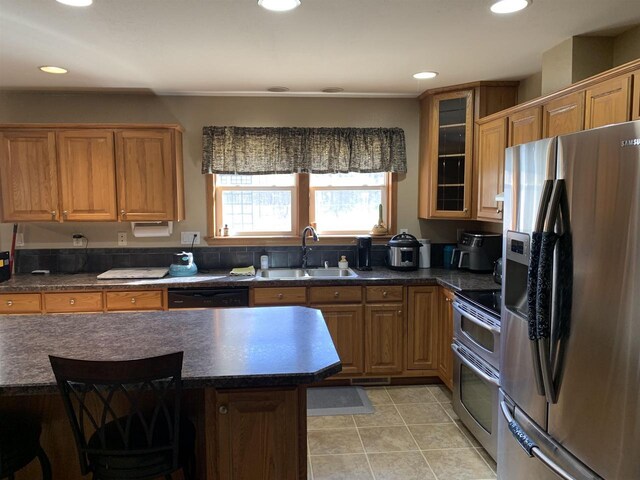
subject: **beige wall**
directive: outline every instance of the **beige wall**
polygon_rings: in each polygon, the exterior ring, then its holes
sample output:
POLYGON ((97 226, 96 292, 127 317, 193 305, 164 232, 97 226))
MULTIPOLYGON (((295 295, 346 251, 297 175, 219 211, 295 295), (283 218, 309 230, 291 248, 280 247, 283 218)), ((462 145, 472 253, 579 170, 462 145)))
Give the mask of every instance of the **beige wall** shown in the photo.
POLYGON ((640 25, 639 25, 621 34, 614 39, 613 52, 613 66, 617 66, 639 58, 640 58, 640 25))
POLYGON ((572 62, 573 38, 569 38, 558 45, 548 50, 542 54, 542 80, 541 91, 542 95, 564 88, 572 83, 572 62))
POLYGON ((542 95, 542 72, 538 72, 526 78, 521 80, 518 89, 518 103, 522 103, 533 99, 538 97, 542 95))
MULTIPOLYGON (((181 231, 199 231, 206 235, 205 184, 200 172, 201 152, 201 128, 206 125, 263 126, 316 126, 399 127, 404 129, 407 143, 408 174, 400 179, 398 191, 398 228, 409 228, 412 233, 439 241, 455 241, 457 228, 461 227, 460 222, 433 221, 427 222, 417 220, 419 110, 418 99, 377 99, 224 97, 164 96, 137 94, 46 93, 0 92, 0 123, 23 122, 79 122, 178 123, 184 127, 184 159, 186 206, 186 220, 175 226, 173 235, 168 238, 144 239, 132 238, 129 225, 113 223, 21 224, 20 229, 24 234, 26 248, 71 248, 71 234, 80 232, 90 238, 90 247, 115 247, 117 231, 129 230, 129 245, 135 247, 179 245, 181 231)), ((0 249, 8 249, 11 226, 3 223, 0 227, 0 249)), ((372 213, 372 226, 377 218, 372 213)))
POLYGON ((613 64, 613 56, 614 38, 607 37, 578 36, 573 38, 572 67, 572 83, 574 83, 612 68, 613 64))

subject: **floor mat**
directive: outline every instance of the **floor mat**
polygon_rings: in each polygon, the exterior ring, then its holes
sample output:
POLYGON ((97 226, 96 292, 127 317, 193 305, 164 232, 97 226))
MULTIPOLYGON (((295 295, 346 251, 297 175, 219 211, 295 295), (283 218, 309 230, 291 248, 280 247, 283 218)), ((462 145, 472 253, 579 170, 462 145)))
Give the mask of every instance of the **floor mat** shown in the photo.
POLYGON ((310 388, 307 391, 307 416, 343 415, 356 414, 369 414, 375 411, 363 387, 342 387, 310 388))

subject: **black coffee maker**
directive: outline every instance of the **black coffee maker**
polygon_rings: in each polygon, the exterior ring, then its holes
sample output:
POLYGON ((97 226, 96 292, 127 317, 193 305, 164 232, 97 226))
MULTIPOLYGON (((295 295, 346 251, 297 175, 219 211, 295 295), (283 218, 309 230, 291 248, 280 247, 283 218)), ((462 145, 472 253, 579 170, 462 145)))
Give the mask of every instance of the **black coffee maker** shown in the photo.
POLYGON ((372 240, 371 236, 358 236, 356 240, 357 240, 357 245, 356 268, 359 270, 371 270, 371 254, 372 240))

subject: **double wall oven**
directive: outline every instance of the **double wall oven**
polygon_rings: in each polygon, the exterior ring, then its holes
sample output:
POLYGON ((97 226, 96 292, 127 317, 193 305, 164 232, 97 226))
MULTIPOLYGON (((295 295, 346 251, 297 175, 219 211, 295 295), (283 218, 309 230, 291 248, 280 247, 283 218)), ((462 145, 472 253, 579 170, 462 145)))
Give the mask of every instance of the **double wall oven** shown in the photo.
POLYGON ((454 354, 454 384, 453 407, 458 417, 494 459, 497 455, 498 407, 500 340, 500 319, 501 297, 500 291, 463 291, 457 293, 453 304, 454 312, 454 340, 452 346, 454 354))

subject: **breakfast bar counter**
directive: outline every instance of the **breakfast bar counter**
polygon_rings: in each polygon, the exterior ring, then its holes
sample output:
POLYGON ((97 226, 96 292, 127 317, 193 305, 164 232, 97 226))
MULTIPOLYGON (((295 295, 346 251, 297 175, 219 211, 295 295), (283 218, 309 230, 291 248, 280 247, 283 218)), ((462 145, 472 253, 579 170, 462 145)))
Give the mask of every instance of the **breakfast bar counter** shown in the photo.
MULTIPOLYGON (((0 319, 0 411, 21 411, 39 417, 43 424, 42 443, 52 462, 55 479, 81 479, 71 431, 55 386, 55 380, 49 364, 48 355, 91 360, 120 360, 155 356, 183 350, 184 403, 187 415, 196 423, 198 477, 212 480, 239 479, 306 479, 306 386, 341 371, 340 361, 320 311, 303 307, 269 307, 265 308, 197 310, 160 312, 57 315, 3 315, 0 319)), ((15 479, 36 477, 38 469, 24 469, 15 479)))

